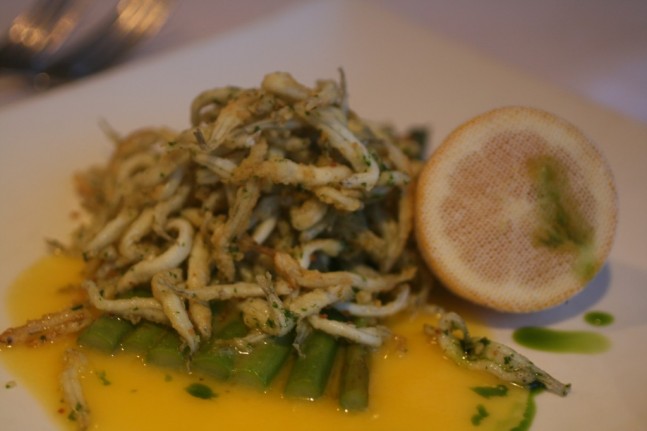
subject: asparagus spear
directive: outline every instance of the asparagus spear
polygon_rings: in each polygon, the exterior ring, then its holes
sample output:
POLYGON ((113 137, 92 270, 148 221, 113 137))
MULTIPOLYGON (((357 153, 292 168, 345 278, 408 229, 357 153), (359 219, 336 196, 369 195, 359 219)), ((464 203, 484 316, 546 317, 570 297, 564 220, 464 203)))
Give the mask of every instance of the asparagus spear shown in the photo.
POLYGON ((174 368, 181 368, 185 365, 186 359, 182 349, 183 345, 182 340, 178 334, 171 330, 164 329, 165 333, 157 343, 151 347, 147 354, 145 359, 147 363, 154 364, 158 366, 174 368))
POLYGON ((232 372, 234 365, 234 361, 236 354, 234 347, 226 346, 207 345, 197 351, 192 360, 191 365, 192 370, 198 373, 213 377, 220 380, 224 380, 228 379, 232 372))
POLYGON ((318 330, 314 330, 306 339, 303 343, 302 348, 302 355, 298 356, 290 373, 288 379, 284 392, 289 397, 314 400, 322 395, 326 387, 335 358, 338 347, 338 342, 333 336, 318 330))
POLYGON ((292 345, 293 335, 291 333, 281 337, 274 337, 264 342, 257 345, 251 353, 244 355, 236 366, 235 377, 237 381, 259 389, 266 389, 274 379, 289 356, 292 350, 292 345))
POLYGON ((118 346, 122 338, 133 329, 132 324, 127 321, 117 317, 109 315, 102 315, 90 325, 82 331, 77 339, 77 343, 82 346, 85 346, 96 349, 108 354, 112 354, 118 346))
POLYGON ((235 312, 227 317, 223 322, 215 324, 213 334, 215 339, 227 340, 242 337, 248 334, 248 329, 243 320, 241 312, 235 312))
POLYGON ((248 330, 243 321, 241 314, 237 312, 224 319, 219 316, 214 316, 213 331, 213 335, 211 341, 203 345, 193 357, 191 364, 193 371, 203 374, 222 380, 228 379, 232 373, 237 353, 234 347, 223 344, 222 340, 232 339, 246 335, 248 330))
POLYGON ((370 357, 371 353, 368 347, 364 345, 356 343, 350 343, 345 350, 340 381, 340 396, 339 401, 342 408, 348 411, 360 411, 365 410, 368 406, 369 395, 368 395, 370 367, 370 357))
POLYGON ((138 324, 132 332, 126 334, 121 343, 123 350, 129 352, 142 356, 146 356, 150 350, 154 346, 159 343, 163 336, 169 332, 164 327, 150 322, 145 321, 138 324))

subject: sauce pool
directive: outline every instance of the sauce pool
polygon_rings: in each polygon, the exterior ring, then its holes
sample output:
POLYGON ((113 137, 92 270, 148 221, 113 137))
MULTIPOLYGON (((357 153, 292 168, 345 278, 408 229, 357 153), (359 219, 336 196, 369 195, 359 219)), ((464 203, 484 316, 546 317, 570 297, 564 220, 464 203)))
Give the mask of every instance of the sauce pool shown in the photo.
MULTIPOLYGON (((185 429, 196 431, 216 428, 277 430, 306 429, 310 431, 409 430, 445 429, 455 431, 526 430, 532 420, 534 403, 528 391, 509 385, 497 396, 483 396, 476 388, 500 388, 501 382, 490 374, 463 369, 444 357, 437 346, 424 335, 421 327, 430 318, 422 313, 393 320, 389 325, 393 332, 406 339, 406 354, 393 341, 375 352, 372 363, 369 410, 352 414, 341 411, 337 404, 334 385, 329 385, 327 396, 314 402, 292 400, 282 397, 282 385, 285 376, 280 376, 265 393, 249 388, 215 380, 203 379, 187 373, 144 365, 139 358, 122 352, 111 356, 87 350, 88 364, 82 377, 83 390, 91 410, 93 430, 150 429, 159 431, 185 429)), ((72 305, 81 299, 77 290, 65 288, 79 281, 83 262, 63 256, 47 256, 20 276, 8 293, 6 307, 12 323, 17 324, 72 305)), ((0 349, 0 361, 15 377, 16 384, 26 386, 63 431, 76 429, 61 401, 58 383, 64 349, 75 346, 75 337, 67 337, 39 347, 14 347, 0 349)), ((472 322, 472 333, 484 330, 472 322)))

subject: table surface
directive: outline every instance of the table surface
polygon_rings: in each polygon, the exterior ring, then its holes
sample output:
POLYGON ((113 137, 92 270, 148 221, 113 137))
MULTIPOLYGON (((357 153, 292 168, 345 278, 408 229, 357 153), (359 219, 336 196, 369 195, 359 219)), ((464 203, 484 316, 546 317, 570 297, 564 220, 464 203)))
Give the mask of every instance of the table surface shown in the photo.
MULTIPOLYGON (((610 1, 606 0, 543 0, 539 2, 520 2, 516 0, 492 0, 485 2, 458 0, 372 0, 395 14, 402 15, 414 25, 421 26, 438 35, 449 38, 493 58, 636 120, 647 123, 647 0, 610 1)), ((298 0, 179 0, 168 23, 157 37, 137 47, 124 61, 131 62, 178 49, 204 39, 229 32, 297 4, 298 0)), ((0 76, 0 108, 22 99, 39 96, 15 79, 0 76)), ((0 6, 0 31, 5 31, 12 18, 30 3, 24 0, 4 0, 0 6)))

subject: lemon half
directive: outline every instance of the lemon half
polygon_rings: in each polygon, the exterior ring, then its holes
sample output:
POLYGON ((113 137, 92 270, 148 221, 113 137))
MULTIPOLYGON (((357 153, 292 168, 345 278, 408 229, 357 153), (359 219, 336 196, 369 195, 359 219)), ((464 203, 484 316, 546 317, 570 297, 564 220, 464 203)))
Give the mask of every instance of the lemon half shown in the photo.
POLYGON ((583 289, 602 267, 611 250, 617 222, 617 192, 609 166, 601 153, 583 133, 567 121, 548 112, 526 107, 505 107, 488 112, 465 123, 452 132, 425 164, 419 177, 416 192, 416 238, 424 259, 448 289, 473 302, 505 312, 529 312, 541 310, 561 304, 583 289))

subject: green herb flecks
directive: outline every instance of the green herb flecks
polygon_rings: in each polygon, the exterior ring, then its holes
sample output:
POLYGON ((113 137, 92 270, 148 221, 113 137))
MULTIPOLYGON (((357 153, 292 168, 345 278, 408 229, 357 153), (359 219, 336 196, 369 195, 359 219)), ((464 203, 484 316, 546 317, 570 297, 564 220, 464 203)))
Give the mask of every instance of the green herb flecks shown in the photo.
POLYGON ((193 383, 184 389, 192 396, 198 398, 207 400, 216 397, 217 395, 210 387, 204 384, 200 383, 193 383))
POLYGON ((471 423, 476 426, 480 425, 484 419, 488 417, 489 413, 485 407, 481 404, 477 405, 477 411, 471 418, 471 423))
POLYGON ((574 268, 577 274, 585 280, 592 278, 599 266, 592 252, 593 236, 593 228, 581 212, 578 206, 566 174, 566 170, 556 158, 547 156, 533 159, 528 164, 529 172, 535 185, 538 198, 538 208, 541 220, 541 227, 534 232, 534 239, 536 244, 556 250, 577 253, 574 268))
POLYGON ((100 370, 102 371, 97 371, 96 374, 99 379, 104 386, 107 386, 111 384, 111 382, 107 377, 106 371, 104 370, 100 370))
POLYGON ((502 384, 494 386, 490 386, 476 387, 471 388, 474 392, 481 396, 485 398, 500 397, 507 396, 508 392, 508 387, 502 384))

